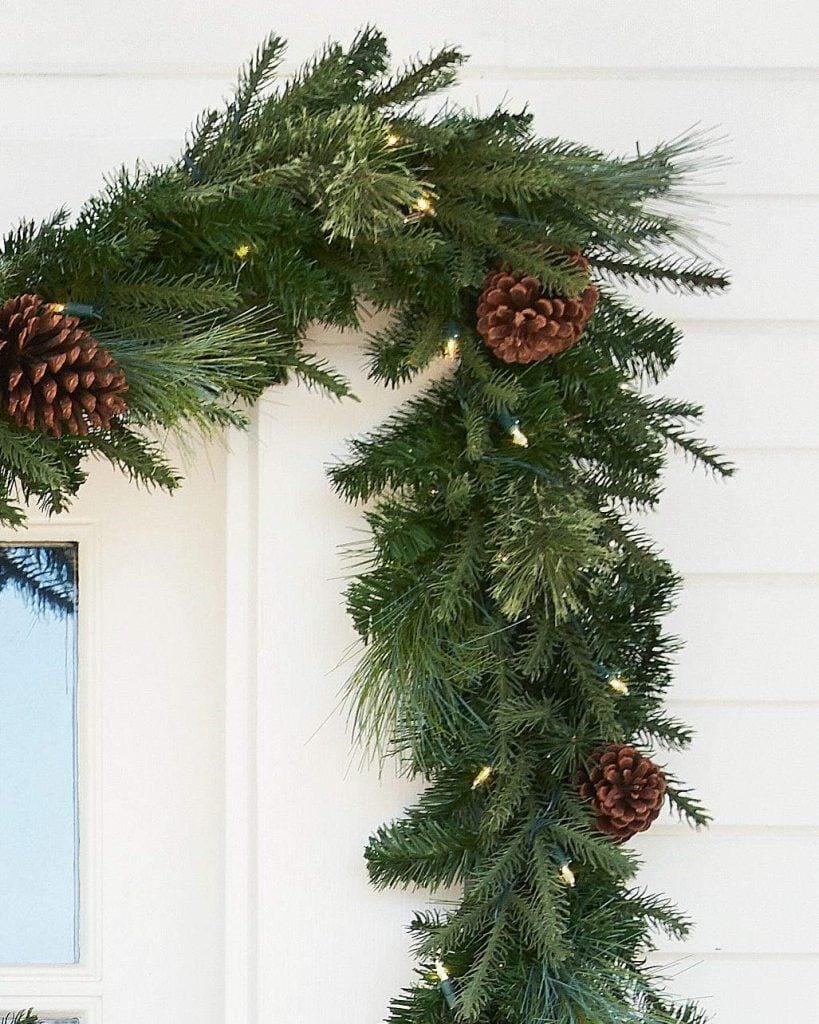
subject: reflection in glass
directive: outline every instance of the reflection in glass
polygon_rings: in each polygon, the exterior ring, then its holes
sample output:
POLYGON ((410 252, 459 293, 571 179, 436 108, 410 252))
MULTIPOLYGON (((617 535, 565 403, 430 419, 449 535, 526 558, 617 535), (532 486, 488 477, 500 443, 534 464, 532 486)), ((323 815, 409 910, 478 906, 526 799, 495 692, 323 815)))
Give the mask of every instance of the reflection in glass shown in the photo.
POLYGON ((79 960, 78 822, 76 702, 77 682, 77 556, 76 545, 0 546, 0 964, 17 965, 74 963, 79 960))

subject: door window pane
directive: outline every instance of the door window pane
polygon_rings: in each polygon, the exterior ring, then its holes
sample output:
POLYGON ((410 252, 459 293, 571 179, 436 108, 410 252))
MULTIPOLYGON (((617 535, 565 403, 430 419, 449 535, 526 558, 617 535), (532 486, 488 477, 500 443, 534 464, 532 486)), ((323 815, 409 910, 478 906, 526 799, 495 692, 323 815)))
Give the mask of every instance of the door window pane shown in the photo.
POLYGON ((0 965, 69 964, 79 961, 78 908, 78 862, 79 840, 77 773, 77 553, 75 545, 0 546, 0 965))

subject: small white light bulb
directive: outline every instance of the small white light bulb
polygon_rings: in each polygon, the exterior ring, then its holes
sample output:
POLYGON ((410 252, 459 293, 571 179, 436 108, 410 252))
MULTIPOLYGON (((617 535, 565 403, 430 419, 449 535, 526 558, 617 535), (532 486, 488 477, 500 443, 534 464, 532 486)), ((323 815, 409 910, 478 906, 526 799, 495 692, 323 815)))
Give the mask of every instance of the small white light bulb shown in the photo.
POLYGON ((486 784, 492 777, 494 773, 494 767, 487 765, 482 767, 473 780, 471 788, 473 791, 486 784))
POLYGON ((628 696, 630 691, 628 685, 622 677, 615 675, 608 680, 609 687, 616 693, 622 696, 628 696))
POLYGON ((520 447, 528 448, 529 444, 529 440, 525 433, 520 428, 516 423, 509 431, 511 439, 513 444, 520 447))

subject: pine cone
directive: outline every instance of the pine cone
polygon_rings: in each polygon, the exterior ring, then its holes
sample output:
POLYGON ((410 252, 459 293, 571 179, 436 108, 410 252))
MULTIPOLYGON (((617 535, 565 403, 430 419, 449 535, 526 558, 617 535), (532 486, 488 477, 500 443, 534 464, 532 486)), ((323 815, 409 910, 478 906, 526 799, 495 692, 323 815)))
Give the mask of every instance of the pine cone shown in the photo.
MULTIPOLYGON (((541 281, 531 276, 500 270, 489 274, 486 278, 477 309, 477 328, 487 344, 499 358, 508 363, 529 363, 559 354, 573 345, 582 334, 598 298, 597 288, 590 284, 578 299, 544 296, 541 281)), ((578 253, 573 259, 585 270, 589 264, 578 253)))
POLYGON ((590 772, 582 768, 578 777, 578 791, 581 798, 591 802, 597 814, 597 828, 602 832, 615 837, 619 841, 627 840, 636 834, 647 830, 660 813, 666 790, 666 779, 660 768, 652 761, 629 745, 611 744, 593 756, 595 763, 590 772))
POLYGON ((116 365, 113 358, 80 324, 78 318, 51 310, 38 295, 21 295, 6 302, 0 309, 0 396, 8 416, 19 426, 60 437, 66 430, 69 434, 86 436, 91 428, 105 429, 114 416, 122 414, 128 408, 122 394, 128 389, 124 374, 116 365))

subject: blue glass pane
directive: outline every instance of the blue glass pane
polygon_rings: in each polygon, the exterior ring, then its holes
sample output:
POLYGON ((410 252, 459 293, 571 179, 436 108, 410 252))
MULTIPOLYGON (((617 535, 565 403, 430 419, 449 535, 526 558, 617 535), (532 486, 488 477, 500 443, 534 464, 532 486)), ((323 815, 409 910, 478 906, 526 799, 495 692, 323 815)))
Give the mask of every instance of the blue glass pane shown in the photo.
POLYGON ((79 960, 78 909, 78 816, 76 703, 77 699, 77 553, 74 545, 0 546, 0 965, 69 964, 79 960))

